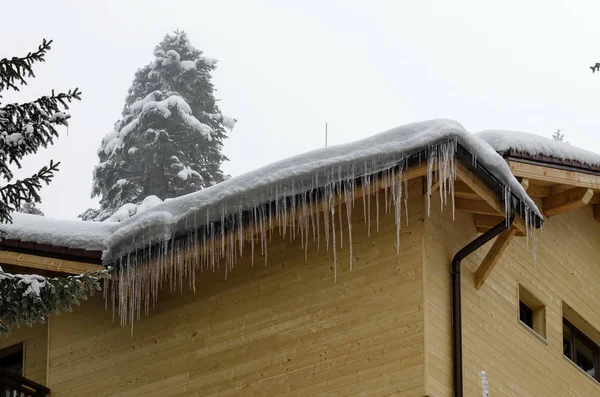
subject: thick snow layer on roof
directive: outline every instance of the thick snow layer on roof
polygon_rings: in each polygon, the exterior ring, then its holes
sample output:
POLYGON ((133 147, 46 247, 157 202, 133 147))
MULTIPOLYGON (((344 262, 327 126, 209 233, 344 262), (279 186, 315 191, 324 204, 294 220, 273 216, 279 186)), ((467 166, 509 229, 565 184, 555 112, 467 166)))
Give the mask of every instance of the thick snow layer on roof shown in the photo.
POLYGON ((86 222, 74 220, 64 220, 54 219, 42 216, 17 213, 11 214, 13 220, 13 224, 0 224, 0 238, 5 233, 5 238, 73 248, 77 248, 102 251, 106 249, 106 244, 107 238, 117 227, 118 223, 108 223, 86 222))
POLYGON ((0 231, 6 232, 9 238, 46 243, 76 248, 105 249, 104 261, 106 262, 126 253, 192 230, 210 221, 219 221, 221 216, 253 207, 271 200, 305 191, 332 181, 326 179, 326 174, 341 181, 390 168, 410 155, 434 144, 455 140, 467 149, 473 152, 479 162, 502 182, 529 207, 539 215, 537 208, 516 179, 501 156, 481 138, 467 131, 457 121, 438 119, 401 126, 356 142, 323 148, 285 159, 228 180, 206 189, 180 197, 166 200, 143 212, 117 223, 102 223, 54 220, 47 218, 15 214, 13 225, 0 225, 0 231))
POLYGON ((577 161, 583 164, 589 165, 600 166, 600 154, 585 150, 570 144, 530 133, 501 130, 485 130, 476 135, 485 141, 495 150, 499 152, 504 152, 511 149, 516 151, 534 156, 540 155, 552 157, 562 160, 566 160, 577 161))

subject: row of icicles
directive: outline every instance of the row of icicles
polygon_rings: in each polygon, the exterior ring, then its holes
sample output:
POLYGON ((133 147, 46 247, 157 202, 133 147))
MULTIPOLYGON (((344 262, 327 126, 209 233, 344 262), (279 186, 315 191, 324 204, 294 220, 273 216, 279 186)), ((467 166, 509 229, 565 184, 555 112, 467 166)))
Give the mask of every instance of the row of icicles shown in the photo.
MULTIPOLYGON (((357 199, 361 199, 369 237, 371 233, 371 200, 375 200, 375 230, 379 231, 380 206, 386 214, 395 213, 396 249, 400 251, 400 234, 404 217, 408 222, 408 181, 401 161, 399 165, 364 175, 358 178, 333 179, 333 171, 327 176, 330 182, 318 188, 313 188, 285 197, 273 197, 272 201, 253 207, 249 210, 229 213, 222 209, 220 222, 206 222, 184 237, 149 243, 143 253, 133 253, 114 263, 115 273, 104 290, 106 302, 110 296, 113 309, 117 306, 121 325, 131 324, 132 330, 134 321, 139 320, 142 312, 149 314, 150 306, 155 304, 161 287, 168 282, 171 293, 178 288, 182 291, 186 282, 195 293, 196 272, 223 270, 225 279, 243 255, 245 244, 250 244, 252 265, 259 249, 266 266, 268 259, 268 243, 278 229, 279 236, 293 240, 299 239, 307 259, 309 244, 314 244, 317 250, 324 249, 333 251, 334 282, 336 282, 338 265, 337 250, 348 244, 350 270, 353 270, 353 250, 351 209, 355 207, 357 199), (321 228, 325 237, 321 242, 321 228)), ((439 190, 442 209, 450 197, 454 218, 455 142, 451 141, 431 148, 427 157, 427 168, 425 172, 427 181, 427 212, 429 216, 431 198, 434 188, 439 190)))

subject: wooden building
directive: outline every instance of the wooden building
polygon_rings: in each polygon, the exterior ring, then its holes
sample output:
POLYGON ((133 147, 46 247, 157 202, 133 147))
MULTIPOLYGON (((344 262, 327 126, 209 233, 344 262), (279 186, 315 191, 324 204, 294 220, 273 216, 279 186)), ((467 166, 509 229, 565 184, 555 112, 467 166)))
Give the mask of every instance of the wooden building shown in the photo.
MULTIPOLYGON (((529 152, 495 145, 446 122, 410 126, 417 136, 431 134, 431 126, 451 131, 415 145, 396 164, 368 173, 356 171, 330 185, 314 183, 308 201, 299 189, 285 197, 287 209, 278 213, 268 205, 268 217, 261 217, 246 209, 244 221, 230 234, 211 234, 223 259, 214 267, 203 238, 160 246, 170 259, 156 259, 151 247, 134 262, 108 261, 118 267, 134 266, 162 274, 163 287, 152 300, 147 315, 131 300, 123 302, 126 287, 152 276, 145 270, 135 274, 117 270, 107 300, 100 293, 71 312, 49 318, 48 323, 13 330, 10 336, 0 338, 0 363, 21 360, 23 377, 47 387, 53 396, 392 396, 482 396, 481 373, 486 370, 491 396, 600 397, 600 154, 597 165, 571 147, 573 158, 559 157, 561 143, 543 142, 529 152), (441 141, 445 150, 431 149, 441 141), (325 200, 313 199, 325 191, 325 200), (233 257, 223 253, 233 247, 233 257)), ((102 265, 100 250, 80 246, 61 246, 45 237, 25 241, 36 222, 21 222, 17 216, 1 246, 0 262, 6 271, 73 275, 102 265)), ((357 145, 323 152, 322 157, 351 152, 357 145)), ((189 230, 210 230, 199 223, 189 230)), ((401 129, 394 136, 408 134, 401 129)))

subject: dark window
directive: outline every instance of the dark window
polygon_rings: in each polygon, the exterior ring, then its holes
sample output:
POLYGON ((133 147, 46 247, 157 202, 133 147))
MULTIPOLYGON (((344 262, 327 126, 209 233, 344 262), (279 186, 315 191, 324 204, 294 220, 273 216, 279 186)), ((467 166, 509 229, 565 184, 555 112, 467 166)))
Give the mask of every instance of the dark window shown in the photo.
POLYGON ((527 325, 529 328, 533 329, 533 310, 523 302, 521 301, 519 304, 520 317, 520 321, 527 325))
POLYGON ((544 303, 521 285, 519 285, 519 308, 518 317, 522 324, 526 325, 529 329, 533 331, 544 339, 546 338, 546 309, 544 303))
POLYGON ((600 381, 600 348, 591 340, 578 329, 565 319, 563 319, 563 354, 589 375, 595 379, 600 381))
POLYGON ((23 344, 17 344, 4 349, 0 349, 0 367, 14 373, 14 374, 22 376, 23 374, 23 344))

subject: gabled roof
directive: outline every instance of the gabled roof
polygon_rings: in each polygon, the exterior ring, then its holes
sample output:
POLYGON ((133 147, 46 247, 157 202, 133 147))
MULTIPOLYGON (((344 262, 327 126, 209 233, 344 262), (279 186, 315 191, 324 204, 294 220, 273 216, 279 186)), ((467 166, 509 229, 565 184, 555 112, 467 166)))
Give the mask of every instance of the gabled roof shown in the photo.
POLYGON ((496 150, 481 138, 467 131, 457 121, 438 119, 401 126, 353 143, 323 148, 285 159, 228 180, 205 190, 168 200, 146 211, 120 223, 100 223, 77 221, 64 221, 28 215, 15 214, 13 225, 0 225, 0 232, 4 232, 7 239, 64 247, 104 251, 104 262, 108 263, 123 255, 145 248, 154 243, 167 241, 193 232, 203 225, 222 222, 226 217, 250 212, 263 204, 285 202, 291 197, 328 185, 340 184, 383 171, 428 161, 433 156, 439 163, 448 153, 453 157, 462 152, 464 160, 484 172, 491 189, 504 188, 504 196, 516 199, 527 212, 541 218, 541 213, 496 150))

